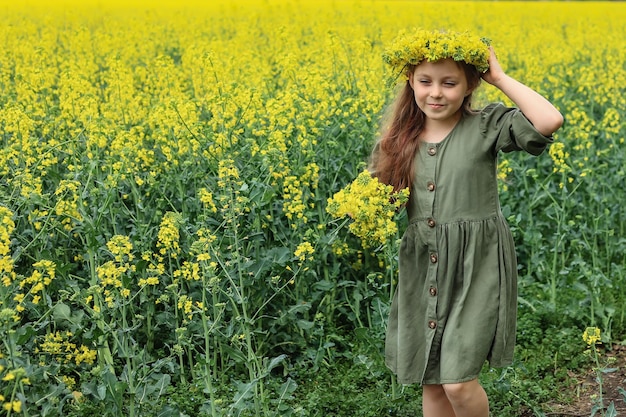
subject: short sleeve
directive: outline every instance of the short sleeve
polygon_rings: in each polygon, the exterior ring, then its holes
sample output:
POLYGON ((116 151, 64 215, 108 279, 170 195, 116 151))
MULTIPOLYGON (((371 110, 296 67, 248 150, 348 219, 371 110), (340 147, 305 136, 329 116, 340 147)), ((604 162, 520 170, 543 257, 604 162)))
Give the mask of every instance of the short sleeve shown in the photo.
POLYGON ((515 108, 507 107, 500 103, 493 103, 485 107, 481 112, 481 132, 488 141, 493 144, 495 153, 499 151, 506 152, 519 151, 523 150, 533 155, 538 155, 542 153, 549 144, 553 142, 553 138, 545 136, 538 132, 532 124, 519 109, 515 108))

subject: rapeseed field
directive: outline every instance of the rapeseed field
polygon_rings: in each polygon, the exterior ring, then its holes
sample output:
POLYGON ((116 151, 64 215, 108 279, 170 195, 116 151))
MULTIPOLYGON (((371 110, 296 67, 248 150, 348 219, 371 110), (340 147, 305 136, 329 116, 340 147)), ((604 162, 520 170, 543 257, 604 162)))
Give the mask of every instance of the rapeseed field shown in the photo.
MULTIPOLYGON (((521 416, 550 410, 552 400, 571 402, 571 372, 595 365, 586 359, 582 330, 597 327, 606 353, 626 336, 626 261, 624 186, 626 119, 626 4, 619 2, 536 2, 324 0, 163 1, 44 1, 0 2, 0 333, 0 404, 7 416, 149 416, 221 416, 414 415, 419 408, 410 401, 394 401, 407 395, 384 370, 381 354, 385 320, 395 280, 395 250, 405 219, 400 212, 374 244, 350 233, 346 220, 332 218, 326 210, 330 198, 360 175, 375 139, 381 117, 394 92, 386 81, 390 75, 381 58, 384 45, 403 28, 467 30, 490 39, 506 72, 550 98, 567 120, 547 153, 536 159, 511 154, 500 159, 501 199, 517 242, 520 271, 520 320, 518 360, 510 370, 486 370, 485 383, 497 415, 521 416), (342 402, 318 393, 310 379, 348 363, 381 398, 353 403, 348 392, 342 402)), ((485 82, 477 93, 478 105, 507 99, 485 82)))

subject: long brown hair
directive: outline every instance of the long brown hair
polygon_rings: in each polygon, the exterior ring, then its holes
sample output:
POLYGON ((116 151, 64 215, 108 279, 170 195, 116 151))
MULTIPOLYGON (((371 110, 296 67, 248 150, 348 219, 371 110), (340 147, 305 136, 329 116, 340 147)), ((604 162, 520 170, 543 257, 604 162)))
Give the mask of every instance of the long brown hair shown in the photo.
MULTIPOLYGON (((383 127, 370 158, 369 165, 370 172, 382 182, 393 186, 395 192, 406 187, 411 187, 414 173, 414 159, 419 143, 419 137, 424 129, 426 120, 425 115, 416 103, 413 90, 408 79, 390 107, 391 113, 384 118, 383 127)), ((467 115, 473 112, 471 105, 472 93, 481 82, 481 74, 474 66, 462 62, 455 62, 462 68, 466 77, 468 86, 471 92, 464 100, 462 106, 462 112, 467 115)), ((416 65, 408 65, 406 72, 407 76, 415 71, 416 65)))

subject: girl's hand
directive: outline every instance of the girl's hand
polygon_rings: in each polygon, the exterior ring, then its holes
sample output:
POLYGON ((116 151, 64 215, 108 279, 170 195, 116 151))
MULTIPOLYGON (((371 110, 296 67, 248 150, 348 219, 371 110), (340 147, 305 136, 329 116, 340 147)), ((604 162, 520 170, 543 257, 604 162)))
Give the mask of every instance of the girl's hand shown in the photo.
POLYGON ((546 137, 551 136, 563 123, 563 117, 559 111, 545 98, 529 87, 506 74, 502 69, 496 57, 494 50, 490 46, 489 69, 482 76, 485 81, 494 86, 504 93, 522 112, 527 119, 533 124, 536 130, 546 137))
POLYGON ((489 48, 490 51, 490 55, 488 59, 489 69, 481 77, 488 83, 492 85, 496 85, 503 77, 505 74, 497 59, 495 52, 491 45, 489 48))

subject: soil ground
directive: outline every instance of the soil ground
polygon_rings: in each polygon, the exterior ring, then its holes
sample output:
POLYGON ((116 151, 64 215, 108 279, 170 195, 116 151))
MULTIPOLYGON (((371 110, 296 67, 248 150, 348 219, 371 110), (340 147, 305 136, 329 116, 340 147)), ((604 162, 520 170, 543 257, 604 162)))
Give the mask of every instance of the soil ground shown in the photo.
MULTIPOLYGON (((616 412, 615 416, 626 416, 626 379, 626 345, 615 345, 612 349, 603 353, 600 361, 601 365, 607 362, 606 371, 602 375, 602 382, 603 400, 605 411, 613 402, 616 412)), ((600 390, 595 370, 590 370, 583 374, 571 374, 572 378, 578 382, 572 389, 576 390, 574 402, 566 405, 557 403, 544 405, 542 409, 546 417, 587 417, 591 416, 592 411, 599 402, 599 396, 600 390)), ((604 416, 604 412, 598 411, 595 416, 604 416)), ((534 416, 533 412, 529 412, 528 417, 534 416)))

